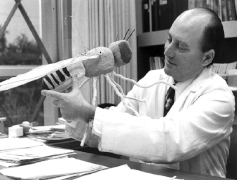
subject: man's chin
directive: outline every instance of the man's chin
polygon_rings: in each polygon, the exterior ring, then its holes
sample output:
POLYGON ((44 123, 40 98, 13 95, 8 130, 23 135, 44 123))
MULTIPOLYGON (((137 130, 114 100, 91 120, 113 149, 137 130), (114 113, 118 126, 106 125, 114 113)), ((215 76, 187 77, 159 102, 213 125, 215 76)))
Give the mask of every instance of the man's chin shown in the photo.
POLYGON ((164 68, 164 72, 168 75, 171 76, 172 72, 173 71, 165 66, 164 68))

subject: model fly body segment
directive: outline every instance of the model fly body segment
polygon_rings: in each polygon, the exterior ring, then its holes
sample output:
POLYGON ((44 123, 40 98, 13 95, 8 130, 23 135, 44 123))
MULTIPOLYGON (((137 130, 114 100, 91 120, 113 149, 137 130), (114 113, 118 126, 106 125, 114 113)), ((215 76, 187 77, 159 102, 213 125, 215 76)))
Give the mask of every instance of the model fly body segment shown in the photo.
POLYGON ((126 40, 120 40, 110 44, 109 48, 103 47, 99 47, 92 49, 85 54, 85 57, 88 57, 88 59, 80 60, 80 58, 75 58, 71 64, 61 69, 46 75, 43 79, 43 84, 42 88, 45 89, 60 91, 64 90, 71 86, 72 82, 71 78, 73 74, 76 74, 78 78, 86 77, 90 78, 99 76, 100 75, 109 73, 113 71, 114 67, 119 67, 128 63, 129 63, 132 57, 132 52, 130 46, 126 40))

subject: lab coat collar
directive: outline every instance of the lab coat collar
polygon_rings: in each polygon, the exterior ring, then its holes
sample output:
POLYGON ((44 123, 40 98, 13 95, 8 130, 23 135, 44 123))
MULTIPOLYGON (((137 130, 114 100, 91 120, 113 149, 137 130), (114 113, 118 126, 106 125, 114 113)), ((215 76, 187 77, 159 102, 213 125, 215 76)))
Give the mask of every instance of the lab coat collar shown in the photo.
POLYGON ((179 97, 186 88, 192 83, 193 79, 190 79, 184 82, 178 82, 176 85, 177 90, 175 92, 175 100, 179 97))
MULTIPOLYGON (((196 92, 198 90, 203 86, 203 84, 202 82, 210 77, 211 77, 211 73, 212 73, 210 68, 206 68, 206 66, 197 77, 193 79, 190 79, 184 82, 179 83, 178 81, 177 85, 179 90, 177 91, 180 91, 178 95, 182 94, 183 90, 188 86, 188 91, 196 92)), ((174 77, 169 76, 163 72, 163 75, 161 79, 165 80, 166 81, 171 84, 174 84, 175 82, 173 78, 174 77)))
POLYGON ((205 80, 210 78, 212 73, 211 70, 211 68, 204 68, 200 74, 195 78, 191 84, 191 86, 190 91, 195 92, 199 90, 199 89, 203 87, 204 84, 203 83, 205 80))
POLYGON ((211 75, 211 70, 208 68, 204 68, 202 72, 194 79, 193 80, 183 91, 176 100, 174 104, 171 108, 167 115, 168 116, 176 112, 180 111, 180 110, 183 106, 183 105, 186 101, 187 97, 191 94, 189 93, 194 93, 199 90, 199 89, 203 87, 205 80, 209 78, 211 75))

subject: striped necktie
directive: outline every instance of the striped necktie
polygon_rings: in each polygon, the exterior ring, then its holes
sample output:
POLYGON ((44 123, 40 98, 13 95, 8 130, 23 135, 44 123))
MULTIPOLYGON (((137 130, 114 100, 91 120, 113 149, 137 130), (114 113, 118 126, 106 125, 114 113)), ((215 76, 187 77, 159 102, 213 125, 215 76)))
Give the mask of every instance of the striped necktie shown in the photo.
POLYGON ((169 88, 165 96, 164 112, 164 116, 166 116, 166 115, 171 108, 174 103, 175 91, 172 87, 169 87, 169 88))

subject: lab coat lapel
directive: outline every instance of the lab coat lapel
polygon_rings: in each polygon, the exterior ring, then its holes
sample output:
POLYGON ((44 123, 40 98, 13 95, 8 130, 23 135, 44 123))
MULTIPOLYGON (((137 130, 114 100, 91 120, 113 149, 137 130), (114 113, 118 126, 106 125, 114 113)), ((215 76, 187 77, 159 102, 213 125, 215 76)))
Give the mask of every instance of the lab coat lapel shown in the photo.
POLYGON ((206 68, 204 68, 204 70, 200 73, 198 77, 191 82, 191 84, 183 91, 175 102, 174 104, 168 113, 167 116, 169 116, 174 113, 178 112, 184 107, 185 103, 191 103, 188 101, 192 100, 193 101, 195 97, 191 98, 189 97, 192 97, 196 91, 197 91, 203 86, 206 79, 211 76, 211 72, 210 69, 206 68), (187 98, 189 99, 187 102, 187 98))

